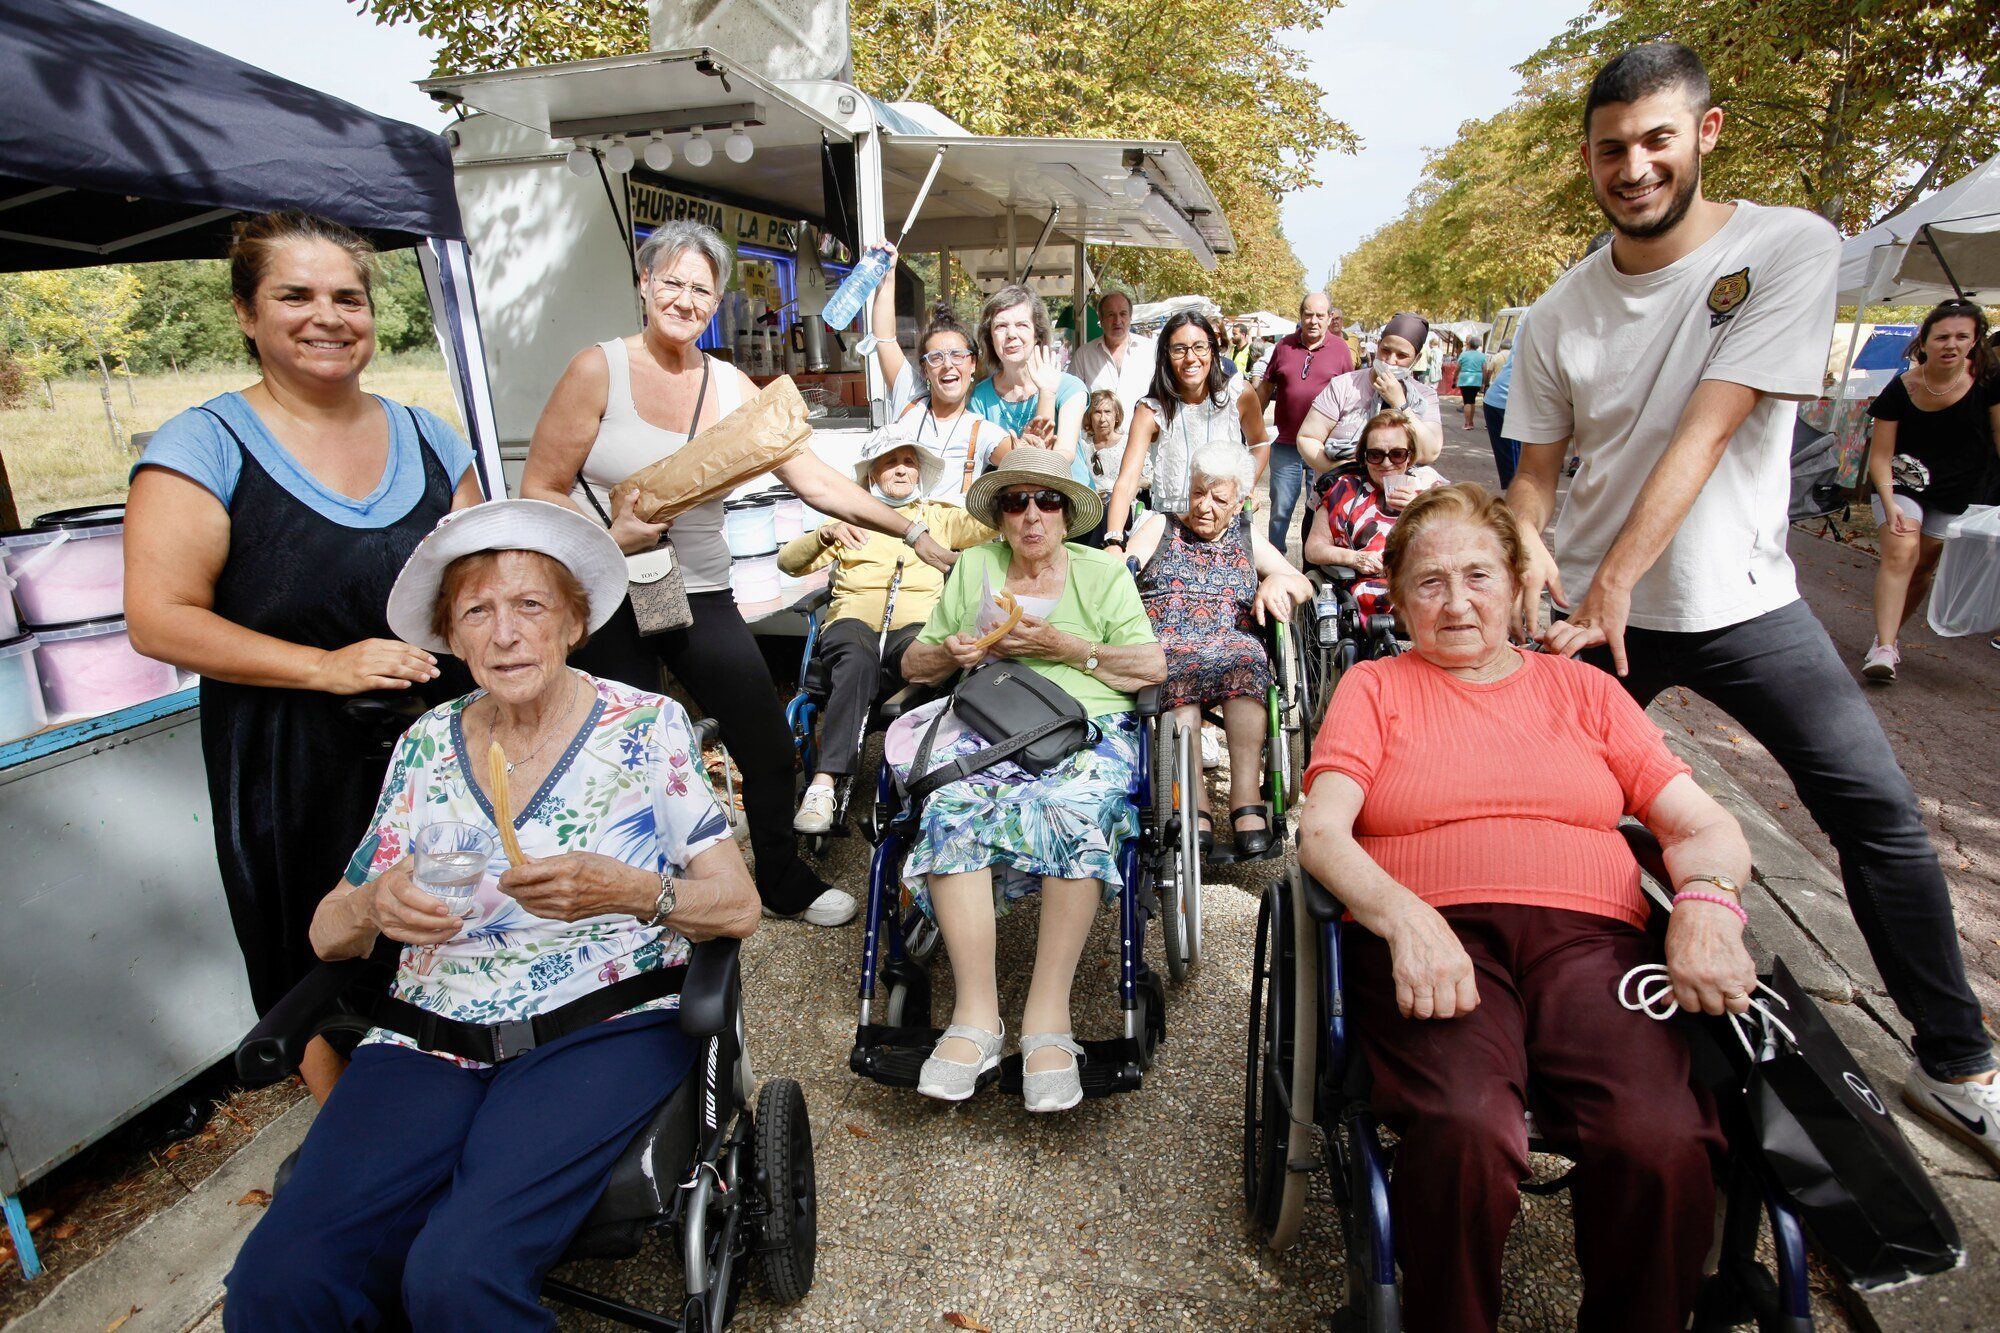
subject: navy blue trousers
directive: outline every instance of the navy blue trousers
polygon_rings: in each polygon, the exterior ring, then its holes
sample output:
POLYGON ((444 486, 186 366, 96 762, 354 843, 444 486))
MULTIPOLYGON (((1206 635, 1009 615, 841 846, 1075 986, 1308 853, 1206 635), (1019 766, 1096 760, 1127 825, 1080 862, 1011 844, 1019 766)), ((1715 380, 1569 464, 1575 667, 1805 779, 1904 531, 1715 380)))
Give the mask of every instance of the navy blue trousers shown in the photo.
POLYGON ((538 1302, 539 1287, 599 1198, 612 1165, 693 1064, 698 1047, 679 1033, 677 1014, 657 1011, 602 1023, 491 1069, 467 1070, 436 1056, 380 1043, 359 1048, 305 1140, 295 1171, 247 1240, 228 1279, 223 1325, 231 1333, 290 1333, 294 1330, 368 1330, 407 1322, 416 1332, 553 1330, 557 1320, 538 1302))

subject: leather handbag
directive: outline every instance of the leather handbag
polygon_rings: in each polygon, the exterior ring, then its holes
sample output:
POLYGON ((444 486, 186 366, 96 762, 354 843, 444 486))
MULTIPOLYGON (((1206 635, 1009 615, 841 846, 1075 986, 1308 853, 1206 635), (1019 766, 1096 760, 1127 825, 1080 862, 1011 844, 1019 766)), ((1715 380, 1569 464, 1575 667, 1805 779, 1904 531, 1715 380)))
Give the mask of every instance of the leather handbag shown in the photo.
MULTIPOLYGON (((684 579, 671 540, 664 540, 650 551, 627 555, 628 595, 640 636, 650 636, 691 626, 692 616, 685 589, 684 579)), ((703 355, 703 374, 690 424, 698 423, 708 384, 709 360, 703 355)), ((612 518, 587 482, 581 484, 584 494, 609 530, 612 518)))
POLYGON ((1010 759, 1035 776, 1048 771, 1090 742, 1092 727, 1080 703, 1023 662, 1001 661, 982 666, 969 673, 954 690, 949 708, 940 710, 927 729, 910 770, 913 776, 907 788, 909 810, 916 811, 926 797, 937 789, 1010 759), (947 712, 955 715, 960 722, 989 743, 987 748, 929 770, 931 746, 947 712))

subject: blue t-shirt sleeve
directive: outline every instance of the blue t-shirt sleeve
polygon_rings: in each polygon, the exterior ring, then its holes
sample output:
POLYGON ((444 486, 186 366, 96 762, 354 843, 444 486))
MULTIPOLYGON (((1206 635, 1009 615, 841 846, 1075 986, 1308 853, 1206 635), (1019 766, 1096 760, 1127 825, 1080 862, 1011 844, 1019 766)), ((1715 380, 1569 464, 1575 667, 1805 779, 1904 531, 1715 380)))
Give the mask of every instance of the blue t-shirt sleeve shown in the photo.
POLYGON ((213 415, 199 408, 190 408, 169 419, 153 435, 128 478, 135 477, 141 468, 158 467, 180 474, 212 493, 226 508, 230 503, 241 471, 241 454, 235 441, 213 415))
POLYGON ((1080 378, 1068 373, 1063 373, 1059 379, 1056 395, 1058 409, 1079 396, 1087 396, 1089 391, 1087 385, 1080 378))
POLYGON ((474 456, 472 449, 452 425, 432 412, 419 407, 412 407, 408 409, 421 425, 421 433, 439 459, 454 489, 461 483, 467 469, 473 466, 474 456))

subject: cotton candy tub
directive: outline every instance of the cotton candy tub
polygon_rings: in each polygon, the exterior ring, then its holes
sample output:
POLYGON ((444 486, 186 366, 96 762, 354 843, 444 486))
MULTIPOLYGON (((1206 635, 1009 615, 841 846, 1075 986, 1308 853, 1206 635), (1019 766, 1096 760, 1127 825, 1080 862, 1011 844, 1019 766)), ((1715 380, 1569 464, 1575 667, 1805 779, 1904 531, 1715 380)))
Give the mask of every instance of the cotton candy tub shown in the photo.
POLYGON ((105 507, 44 515, 33 528, 0 534, 0 547, 22 619, 30 625, 57 625, 123 615, 123 507, 105 507))
POLYGON ((36 659, 36 638, 29 634, 22 634, 0 640, 0 742, 15 740, 41 730, 46 725, 47 717, 39 681, 36 659))
POLYGON ((34 627, 44 703, 51 719, 97 716, 156 698, 178 689, 178 673, 172 667, 141 656, 132 648, 123 616, 112 616, 80 623, 34 627))

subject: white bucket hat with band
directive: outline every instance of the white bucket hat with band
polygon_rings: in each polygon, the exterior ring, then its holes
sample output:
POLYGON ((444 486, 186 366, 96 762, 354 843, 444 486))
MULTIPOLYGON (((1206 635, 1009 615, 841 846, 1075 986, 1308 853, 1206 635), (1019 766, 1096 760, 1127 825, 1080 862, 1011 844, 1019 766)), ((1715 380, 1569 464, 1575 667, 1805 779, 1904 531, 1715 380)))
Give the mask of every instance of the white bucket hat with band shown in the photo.
POLYGON ((965 496, 968 513, 996 531, 1002 526, 996 503, 1000 493, 1011 487, 1031 484, 1059 492, 1070 500, 1066 538, 1073 539, 1094 529, 1104 514, 1102 501, 1095 490, 1072 477, 1068 460, 1051 449, 1022 445, 1009 452, 1002 463, 975 480, 965 496))
POLYGON ((895 424, 874 433, 864 444, 861 453, 854 466, 856 482, 865 489, 871 485, 876 464, 885 456, 900 448, 913 448, 918 455, 919 481, 917 490, 906 503, 926 499, 935 489, 943 474, 945 459, 935 444, 918 439, 914 431, 895 424))
POLYGON ((609 620, 627 595, 628 571, 624 554, 603 526, 566 507, 546 501, 515 499, 490 501, 447 514, 415 548, 392 587, 386 614, 390 629, 400 640, 435 653, 450 653, 450 646, 432 631, 433 614, 447 568, 457 559, 482 552, 516 550, 537 551, 558 561, 583 585, 590 607, 588 630, 595 632, 609 620))

